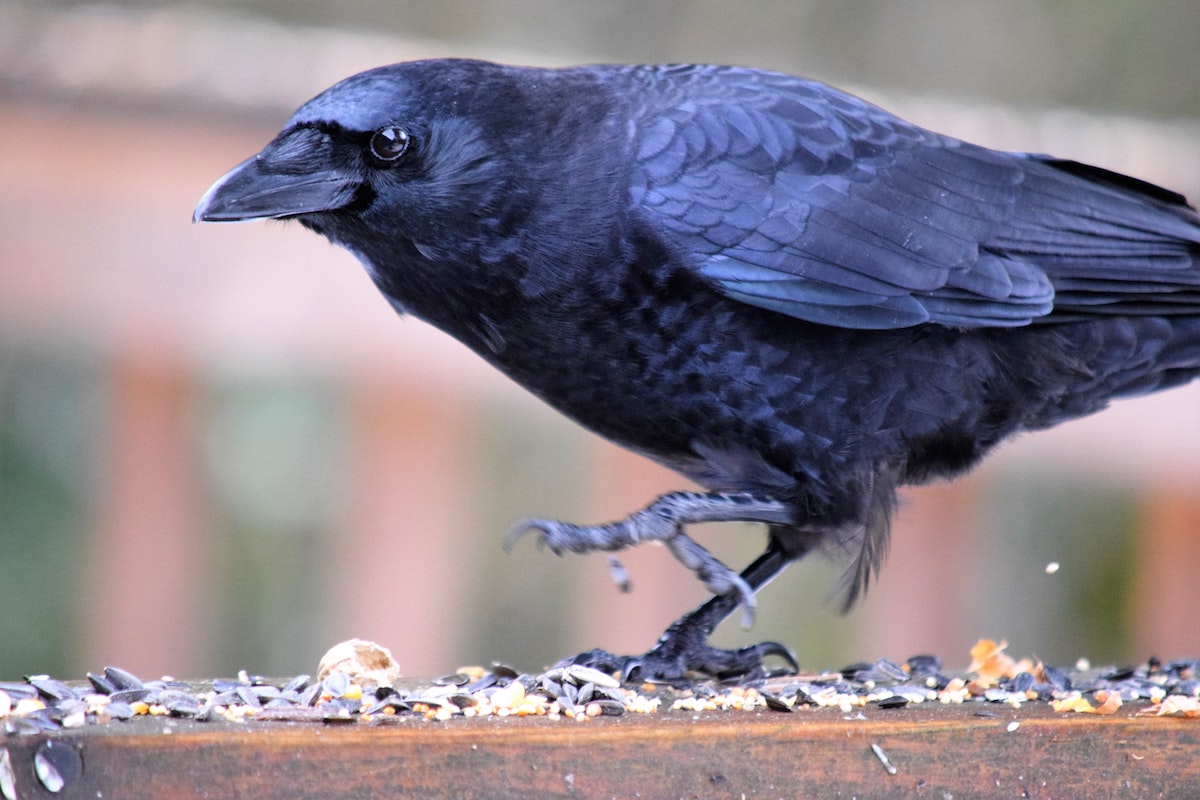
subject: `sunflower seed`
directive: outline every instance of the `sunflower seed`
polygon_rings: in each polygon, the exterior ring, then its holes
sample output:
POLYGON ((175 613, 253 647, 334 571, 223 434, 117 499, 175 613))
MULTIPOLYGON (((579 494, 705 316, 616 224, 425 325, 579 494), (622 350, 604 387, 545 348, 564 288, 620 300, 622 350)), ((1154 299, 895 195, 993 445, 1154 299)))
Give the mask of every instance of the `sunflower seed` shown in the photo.
POLYGON ((770 710, 789 713, 794 712, 794 708, 786 703, 783 699, 772 694, 764 692, 760 692, 760 696, 762 696, 770 710))
POLYGON ((104 695, 110 695, 117 691, 116 686, 105 676, 89 672, 86 677, 97 692, 104 695))
POLYGON ((346 673, 340 672, 333 672, 323 681, 322 686, 324 692, 335 698, 340 698, 345 694, 350 684, 350 678, 346 673))
POLYGON ((142 689, 145 685, 138 677, 129 672, 117 667, 109 666, 104 668, 104 676, 119 690, 127 690, 142 689))
POLYGON ((241 700, 242 704, 255 708, 261 708, 262 704, 252 686, 240 686, 236 692, 236 696, 241 700))
POLYGON ((34 757, 35 772, 39 780, 46 789, 52 793, 58 793, 75 782, 83 768, 82 760, 77 750, 69 744, 55 739, 49 739, 39 746, 34 757))
POLYGON ((195 716, 201 705, 200 701, 192 695, 183 691, 171 689, 162 692, 158 701, 169 710, 173 715, 186 717, 195 716))
POLYGON ((114 701, 109 702, 105 708, 105 713, 110 717, 114 719, 127 720, 133 717, 135 714, 134 710, 130 704, 122 701, 114 701))
POLYGON ((311 676, 307 674, 300 674, 288 681, 282 689, 282 693, 291 692, 301 693, 307 688, 311 680, 311 676))
POLYGON ((459 672, 434 679, 433 683, 437 685, 448 685, 457 687, 461 687, 471 682, 471 676, 463 672, 459 672))
POLYGON ((46 676, 36 676, 28 679, 30 684, 37 689, 42 696, 50 700, 57 701, 72 699, 77 699, 77 695, 72 689, 62 682, 46 676))
POLYGON ((602 715, 609 716, 622 716, 626 711, 624 703, 611 700, 594 700, 587 705, 592 706, 599 706, 602 715))
POLYGON ((574 664, 564 668, 564 677, 579 685, 589 683, 608 688, 620 688, 620 683, 616 678, 609 674, 593 668, 582 665, 574 664))
POLYGON ((114 702, 131 703, 143 700, 150 694, 149 690, 142 688, 135 689, 119 690, 110 695, 110 700, 114 702))

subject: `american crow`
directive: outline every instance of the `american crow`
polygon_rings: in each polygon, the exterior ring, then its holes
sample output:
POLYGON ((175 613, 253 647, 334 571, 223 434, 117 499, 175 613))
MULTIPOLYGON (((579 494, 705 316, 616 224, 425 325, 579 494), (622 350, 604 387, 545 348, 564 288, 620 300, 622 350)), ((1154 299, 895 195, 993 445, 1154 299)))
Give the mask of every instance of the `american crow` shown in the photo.
POLYGON ((196 221, 292 218, 355 253, 394 308, 437 325, 561 412, 610 440, 675 469, 709 491, 668 493, 622 521, 596 527, 530 518, 509 537, 531 530, 554 552, 616 551, 650 539, 660 541, 715 594, 672 626, 647 654, 620 659, 592 650, 583 660, 644 679, 675 679, 686 673, 761 675, 763 656, 789 653, 773 642, 728 652, 707 645, 713 628, 794 559, 828 545, 851 552, 845 602, 862 592, 884 557, 897 486, 961 474, 1005 437, 1098 411, 1111 399, 1175 386, 1200 372, 1200 220, 1180 194, 1068 159, 986 149, 922 129, 835 88, 783 74, 718 66, 598 66, 537 70, 468 60, 434 60, 381 67, 346 79, 301 107, 269 145, 213 184, 197 206, 196 221), (687 524, 715 520, 767 523, 768 547, 739 576, 685 534, 687 524))

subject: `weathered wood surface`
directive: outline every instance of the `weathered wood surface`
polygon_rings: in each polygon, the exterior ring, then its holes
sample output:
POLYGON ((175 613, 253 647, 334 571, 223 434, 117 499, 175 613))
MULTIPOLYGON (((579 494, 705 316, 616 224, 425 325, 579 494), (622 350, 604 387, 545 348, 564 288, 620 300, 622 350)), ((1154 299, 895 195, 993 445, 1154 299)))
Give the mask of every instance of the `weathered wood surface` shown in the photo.
POLYGON ((867 707, 847 715, 835 709, 802 708, 791 714, 768 711, 691 713, 677 711, 573 721, 538 718, 461 718, 442 723, 411 717, 382 725, 261 722, 233 724, 146 717, 43 736, 11 736, 0 741, 11 763, 17 798, 262 798, 475 798, 912 797, 1147 798, 1195 796, 1200 792, 1200 720, 1137 716, 1133 705, 1110 717, 1056 713, 1040 703, 1024 707, 925 704, 894 710, 867 707), (45 789, 34 772, 34 756, 48 741, 77 750, 83 769, 55 796, 45 789), (891 775, 871 746, 876 744, 896 770, 891 775))

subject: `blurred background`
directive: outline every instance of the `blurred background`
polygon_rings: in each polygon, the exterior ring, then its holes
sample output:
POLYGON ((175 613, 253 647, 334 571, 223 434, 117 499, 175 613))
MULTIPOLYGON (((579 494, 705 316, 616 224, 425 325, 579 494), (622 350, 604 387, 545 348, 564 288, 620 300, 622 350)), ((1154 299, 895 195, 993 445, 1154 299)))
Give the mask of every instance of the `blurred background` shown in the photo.
MULTIPOLYGON (((602 557, 559 559, 524 542, 506 556, 499 543, 511 523, 529 514, 600 523, 623 516, 684 481, 592 437, 530 398, 450 339, 414 320, 398 320, 351 257, 295 225, 192 226, 192 207, 212 181, 267 142, 296 106, 339 78, 382 63, 450 54, 550 66, 593 61, 712 61, 780 69, 836 83, 926 126, 996 147, 1048 152, 1121 170, 1200 198, 1200 6, 1192 0, 1093 0, 777 2, 506 0, 395 0, 90 3, 0 0, 0 680, 45 671, 72 678, 113 663, 151 677, 310 672, 327 646, 356 635, 390 646, 407 674, 444 674, 463 664, 503 661, 531 671, 590 646, 639 653, 678 615, 704 599, 703 589, 658 547, 625 554, 634 590, 618 594, 602 557)), ((929 651, 962 668, 977 637, 1007 638, 1014 653, 1064 663, 1200 656, 1195 582, 1200 572, 1200 386, 1188 386, 1009 444, 967 480, 905 492, 886 569, 863 603, 843 617, 831 601, 842 565, 816 560, 791 569, 762 593, 759 620, 749 633, 728 622, 716 637, 727 646, 774 638, 793 646, 808 669, 929 651)), ((735 567, 749 561, 764 544, 760 529, 734 525, 699 531, 699 538, 735 567)))

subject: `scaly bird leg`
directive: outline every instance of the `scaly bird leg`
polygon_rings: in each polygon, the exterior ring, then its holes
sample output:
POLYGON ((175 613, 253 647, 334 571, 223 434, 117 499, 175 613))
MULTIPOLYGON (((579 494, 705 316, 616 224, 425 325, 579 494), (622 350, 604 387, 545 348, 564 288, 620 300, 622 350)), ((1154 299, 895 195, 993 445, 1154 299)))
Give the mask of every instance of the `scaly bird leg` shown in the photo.
MULTIPOLYGON (((732 677, 751 679, 765 675, 764 658, 774 655, 782 658, 793 671, 798 669, 797 661, 789 649, 776 642, 763 642, 736 650, 727 650, 708 646, 707 639, 718 625, 736 609, 739 600, 732 593, 716 596, 672 624, 648 652, 639 656, 617 656, 600 649, 588 651, 567 659, 565 663, 584 664, 604 671, 619 672, 625 682, 644 681, 678 684, 686 681, 688 673, 698 673, 721 678, 732 677)), ((740 578, 753 591, 757 591, 800 554, 796 552, 786 552, 772 539, 766 551, 742 572, 740 578)))
POLYGON ((687 524, 722 521, 746 521, 773 524, 791 523, 791 514, 785 503, 749 493, 673 492, 661 496, 646 507, 619 521, 603 525, 584 526, 540 518, 526 519, 514 526, 505 538, 504 549, 509 551, 519 538, 530 531, 538 531, 540 544, 560 556, 564 552, 584 553, 621 550, 646 541, 663 542, 679 562, 695 574, 715 596, 732 596, 736 601, 731 609, 741 605, 744 610, 743 626, 748 627, 752 624, 755 610, 754 587, 682 531, 687 524))

